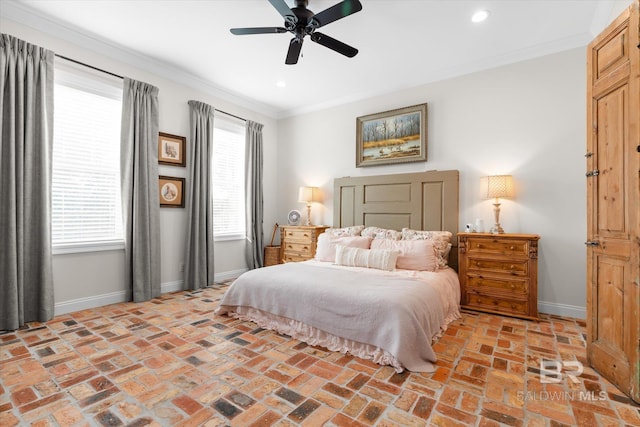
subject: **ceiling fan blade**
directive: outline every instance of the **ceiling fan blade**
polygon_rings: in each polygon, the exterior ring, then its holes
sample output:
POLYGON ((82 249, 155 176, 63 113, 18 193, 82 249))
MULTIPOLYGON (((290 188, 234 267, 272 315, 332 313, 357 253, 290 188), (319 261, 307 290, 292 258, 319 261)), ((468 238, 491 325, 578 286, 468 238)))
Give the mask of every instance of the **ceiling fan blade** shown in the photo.
POLYGON ((356 56, 359 50, 342 42, 324 34, 318 32, 314 32, 311 36, 311 40, 350 58, 356 56))
POLYGON ((286 59, 285 64, 292 65, 297 63, 302 47, 303 39, 295 37, 290 41, 290 44, 286 59))
POLYGON ((313 20, 316 23, 315 28, 318 28, 362 10, 362 6, 359 0, 345 0, 314 15, 313 20))
POLYGON ((297 17, 292 11, 289 7, 284 0, 268 0, 271 4, 280 14, 286 20, 284 21, 290 22, 294 24, 297 22, 297 17))
POLYGON ((282 27, 254 27, 252 28, 234 28, 230 29, 230 32, 235 35, 242 35, 259 34, 280 33, 284 33, 288 31, 282 27))

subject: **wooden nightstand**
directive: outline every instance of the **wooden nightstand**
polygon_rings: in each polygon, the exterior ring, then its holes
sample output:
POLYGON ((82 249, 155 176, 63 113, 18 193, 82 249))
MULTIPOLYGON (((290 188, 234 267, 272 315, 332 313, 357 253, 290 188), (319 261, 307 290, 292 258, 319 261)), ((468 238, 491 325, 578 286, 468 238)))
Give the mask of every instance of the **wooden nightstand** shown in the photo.
POLYGON ((458 233, 459 269, 459 278, 461 286, 461 307, 470 309, 530 319, 538 320, 537 301, 537 271, 538 235, 526 234, 458 233))
POLYGON ((294 262, 303 261, 311 259, 315 256, 318 236, 326 230, 329 226, 281 226, 281 242, 280 257, 283 262, 294 262))

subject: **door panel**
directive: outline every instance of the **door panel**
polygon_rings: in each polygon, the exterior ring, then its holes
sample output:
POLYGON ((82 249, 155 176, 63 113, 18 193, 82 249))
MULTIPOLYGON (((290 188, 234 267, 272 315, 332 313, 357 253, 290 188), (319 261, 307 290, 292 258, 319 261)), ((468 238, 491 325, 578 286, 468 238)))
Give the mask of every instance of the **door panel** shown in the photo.
POLYGON ((587 354, 590 365, 633 399, 640 402, 640 118, 640 33, 639 4, 637 0, 588 46, 588 91, 587 192, 587 354))

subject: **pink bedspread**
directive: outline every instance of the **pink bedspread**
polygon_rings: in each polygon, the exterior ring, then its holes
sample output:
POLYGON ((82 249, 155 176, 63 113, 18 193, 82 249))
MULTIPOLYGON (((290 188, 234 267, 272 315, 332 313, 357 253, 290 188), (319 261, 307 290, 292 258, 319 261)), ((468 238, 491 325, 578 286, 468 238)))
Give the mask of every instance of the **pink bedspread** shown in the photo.
POLYGON ((392 366, 399 372, 405 369, 418 372, 432 372, 437 359, 431 344, 459 314, 460 289, 456 272, 450 269, 433 272, 398 270, 392 272, 354 267, 342 267, 322 262, 309 261, 300 263, 288 263, 250 271, 240 276, 227 291, 216 311, 218 315, 226 314, 255 322, 261 327, 278 331, 313 345, 318 345, 392 366))

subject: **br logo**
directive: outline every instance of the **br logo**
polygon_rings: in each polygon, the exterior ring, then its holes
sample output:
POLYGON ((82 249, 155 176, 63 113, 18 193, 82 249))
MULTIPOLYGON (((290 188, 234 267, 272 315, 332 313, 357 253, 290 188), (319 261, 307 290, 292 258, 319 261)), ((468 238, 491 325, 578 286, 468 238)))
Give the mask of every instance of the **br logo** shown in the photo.
POLYGON ((548 360, 542 359, 540 362, 540 369, 541 383, 560 383, 563 378, 563 370, 569 379, 576 384, 580 382, 578 378, 583 372, 583 364, 577 361, 564 361, 548 360))

